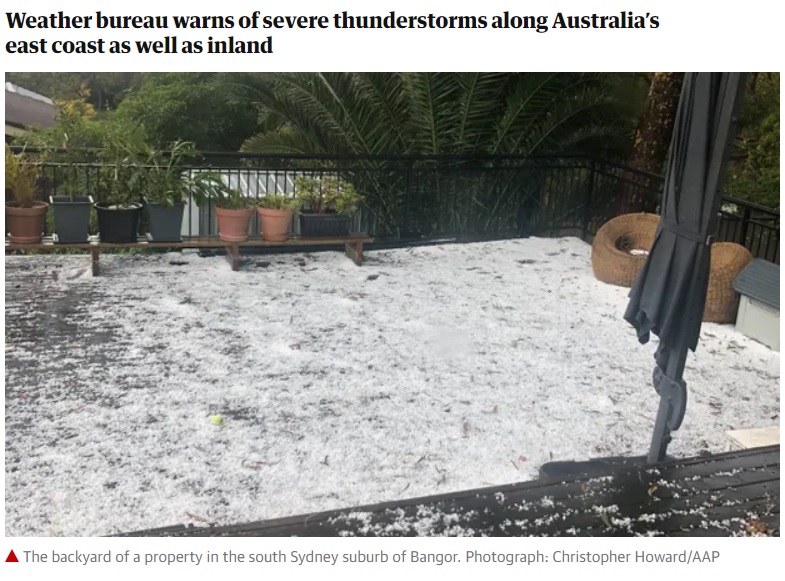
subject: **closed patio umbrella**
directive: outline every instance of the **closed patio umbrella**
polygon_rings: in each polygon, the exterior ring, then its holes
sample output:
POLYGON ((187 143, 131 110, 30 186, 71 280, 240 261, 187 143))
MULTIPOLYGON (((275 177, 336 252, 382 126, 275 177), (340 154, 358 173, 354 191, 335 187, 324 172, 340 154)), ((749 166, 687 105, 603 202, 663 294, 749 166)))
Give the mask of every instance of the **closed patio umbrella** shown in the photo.
POLYGON ((685 77, 673 132, 662 200, 659 226, 645 265, 630 292, 630 301, 623 317, 635 327, 641 343, 647 343, 652 332, 659 337, 660 343, 655 355, 653 383, 661 398, 650 449, 647 460, 655 463, 664 459, 671 432, 680 427, 686 409, 687 393, 683 374, 688 350, 697 348, 709 277, 711 244, 717 228, 721 191, 731 150, 746 77, 745 73, 688 73, 685 77))

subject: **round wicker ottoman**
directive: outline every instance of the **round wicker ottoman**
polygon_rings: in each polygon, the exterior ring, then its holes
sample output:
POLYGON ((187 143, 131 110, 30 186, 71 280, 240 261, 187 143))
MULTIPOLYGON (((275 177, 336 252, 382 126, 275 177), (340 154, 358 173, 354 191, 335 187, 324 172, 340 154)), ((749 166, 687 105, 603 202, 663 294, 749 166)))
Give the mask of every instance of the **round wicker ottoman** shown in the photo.
POLYGON ((647 259, 647 253, 651 249, 659 220, 658 214, 636 213, 622 215, 612 219, 603 225, 596 234, 592 246, 591 258, 593 270, 596 278, 603 282, 625 287, 631 287, 647 259))
POLYGON ((735 322, 738 306, 739 298, 732 285, 741 272, 753 259, 750 251, 740 244, 728 242, 721 242, 712 244, 710 272, 706 301, 702 322, 709 322, 726 324, 735 322))

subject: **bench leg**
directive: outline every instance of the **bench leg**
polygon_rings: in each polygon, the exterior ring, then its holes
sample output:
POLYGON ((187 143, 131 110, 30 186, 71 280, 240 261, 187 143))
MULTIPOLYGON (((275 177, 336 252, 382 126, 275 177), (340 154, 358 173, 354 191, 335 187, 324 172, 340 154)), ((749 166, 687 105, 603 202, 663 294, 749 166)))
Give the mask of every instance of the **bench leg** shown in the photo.
POLYGON ((350 258, 357 266, 361 266, 363 259, 363 242, 346 242, 345 247, 345 252, 346 256, 350 258))
POLYGON ((240 253, 238 245, 226 245, 226 257, 230 264, 232 271, 237 271, 239 267, 240 263, 240 253))
POLYGON ((91 255, 92 271, 92 276, 99 276, 100 271, 99 264, 100 248, 90 248, 91 255))

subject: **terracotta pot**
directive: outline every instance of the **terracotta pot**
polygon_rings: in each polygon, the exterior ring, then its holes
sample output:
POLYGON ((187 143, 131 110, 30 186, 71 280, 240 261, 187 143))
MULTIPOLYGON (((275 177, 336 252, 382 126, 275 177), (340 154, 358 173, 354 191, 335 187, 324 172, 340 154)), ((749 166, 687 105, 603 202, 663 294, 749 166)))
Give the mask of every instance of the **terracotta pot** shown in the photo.
POLYGON ((262 236, 264 240, 275 242, 283 242, 289 239, 290 235, 293 216, 292 210, 280 210, 264 208, 256 208, 261 222, 262 236))
POLYGON ((230 242, 243 242, 249 238, 250 222, 253 215, 253 208, 241 209, 227 209, 216 207, 215 210, 217 218, 219 239, 230 242))
POLYGON ((48 208, 48 204, 41 201, 35 201, 32 208, 24 208, 20 207, 14 202, 6 203, 6 226, 12 243, 27 244, 35 244, 41 242, 45 225, 45 221, 48 208))

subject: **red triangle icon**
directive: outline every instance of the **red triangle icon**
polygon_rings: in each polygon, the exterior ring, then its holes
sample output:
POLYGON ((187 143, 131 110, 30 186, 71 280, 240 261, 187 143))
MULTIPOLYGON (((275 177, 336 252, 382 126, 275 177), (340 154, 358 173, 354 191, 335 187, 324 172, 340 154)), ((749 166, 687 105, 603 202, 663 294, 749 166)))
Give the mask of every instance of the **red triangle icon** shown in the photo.
POLYGON ((13 550, 11 550, 5 562, 7 563, 12 562, 19 562, 13 550))

